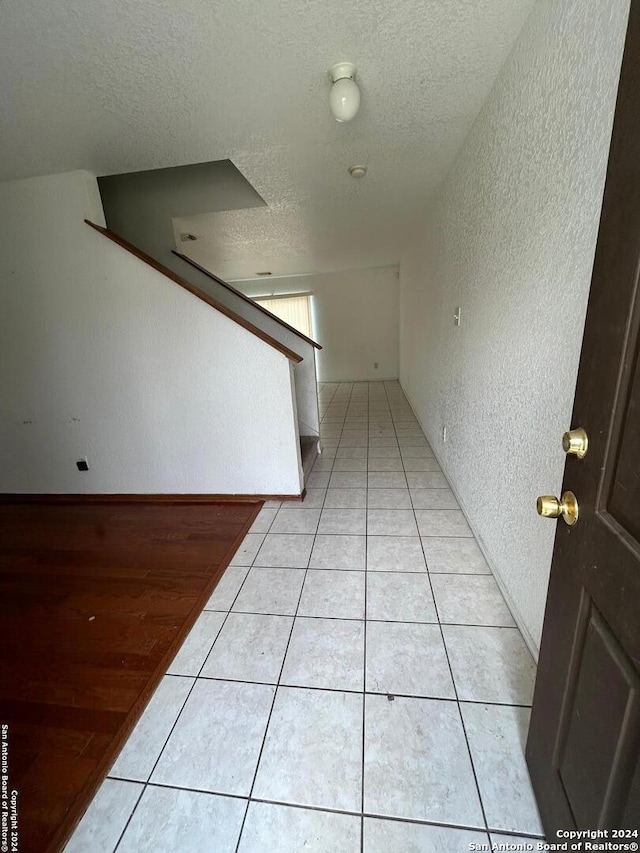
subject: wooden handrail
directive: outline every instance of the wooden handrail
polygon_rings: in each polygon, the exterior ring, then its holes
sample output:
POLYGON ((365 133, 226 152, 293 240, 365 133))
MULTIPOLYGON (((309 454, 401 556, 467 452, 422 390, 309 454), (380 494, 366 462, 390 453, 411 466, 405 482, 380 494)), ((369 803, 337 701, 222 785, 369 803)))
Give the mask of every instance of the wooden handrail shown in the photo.
POLYGON ((279 324, 295 334, 302 339, 317 349, 322 349, 322 346, 265 308, 254 300, 214 274, 186 255, 173 249, 172 253, 239 297, 244 301, 251 304, 260 311, 274 320, 279 324))
POLYGON ((294 362, 299 363, 304 359, 296 353, 227 307, 210 296, 205 292, 160 263, 115 233, 86 219, 86 224, 120 246, 143 262, 174 282, 254 335, 262 340, 294 362))

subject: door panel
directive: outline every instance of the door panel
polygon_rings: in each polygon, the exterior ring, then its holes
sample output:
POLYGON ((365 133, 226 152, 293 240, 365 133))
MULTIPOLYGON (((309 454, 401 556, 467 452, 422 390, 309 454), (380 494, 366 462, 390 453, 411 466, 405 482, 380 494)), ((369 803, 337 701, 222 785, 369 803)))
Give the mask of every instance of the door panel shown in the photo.
POLYGON ((634 667, 591 601, 585 597, 585 608, 589 614, 582 642, 574 648, 575 684, 569 683, 569 697, 559 724, 564 741, 557 760, 559 774, 574 817, 578 826, 589 826, 595 816, 598 824, 619 824, 637 761, 629 763, 626 758, 637 753, 637 738, 639 731, 639 679, 634 667), (621 810, 614 805, 622 799, 621 810), (598 749, 593 749, 593 744, 598 744, 598 749))
POLYGON ((590 440, 586 458, 567 457, 563 489, 575 492, 580 508, 579 522, 571 528, 558 521, 527 752, 527 759, 548 841, 557 841, 557 829, 640 828, 640 378, 639 353, 640 301, 638 290, 640 254, 640 0, 631 0, 631 5, 585 329, 571 428, 584 427, 590 440))

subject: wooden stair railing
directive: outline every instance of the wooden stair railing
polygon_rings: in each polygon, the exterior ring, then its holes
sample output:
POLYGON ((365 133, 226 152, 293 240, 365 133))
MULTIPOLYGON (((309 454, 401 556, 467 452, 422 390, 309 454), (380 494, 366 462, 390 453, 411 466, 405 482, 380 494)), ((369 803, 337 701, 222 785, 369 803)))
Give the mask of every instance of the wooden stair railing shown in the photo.
POLYGON ((294 363, 299 363, 303 360, 301 356, 218 301, 150 256, 110 230, 85 219, 86 224, 121 247, 134 256, 201 300, 233 321, 284 355, 294 363))
POLYGON ((322 346, 265 308, 250 297, 246 295, 199 264, 184 254, 172 249, 172 253, 214 281, 257 309, 300 338, 311 345, 318 350, 322 349, 322 346))

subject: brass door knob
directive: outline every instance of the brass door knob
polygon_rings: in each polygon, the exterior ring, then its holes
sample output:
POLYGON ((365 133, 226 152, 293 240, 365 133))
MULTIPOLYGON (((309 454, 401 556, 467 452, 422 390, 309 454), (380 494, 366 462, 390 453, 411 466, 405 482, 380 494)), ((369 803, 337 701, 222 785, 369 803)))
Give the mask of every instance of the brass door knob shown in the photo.
POLYGON ((569 455, 574 455, 580 459, 584 458, 588 449, 588 437, 586 431, 580 427, 564 433, 562 439, 562 446, 565 453, 569 455))
POLYGON ((573 492, 567 490, 562 496, 560 500, 552 495, 546 495, 538 497, 537 502, 537 512, 541 517, 557 518, 561 516, 568 525, 573 525, 577 522, 579 514, 579 510, 577 498, 573 492))

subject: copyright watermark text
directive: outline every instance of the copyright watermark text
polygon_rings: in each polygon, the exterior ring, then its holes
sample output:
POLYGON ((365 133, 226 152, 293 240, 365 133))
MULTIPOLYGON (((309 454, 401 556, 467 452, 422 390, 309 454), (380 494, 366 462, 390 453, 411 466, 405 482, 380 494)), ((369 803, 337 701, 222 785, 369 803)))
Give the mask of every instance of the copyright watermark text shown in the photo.
POLYGON ((492 844, 486 843, 472 843, 468 846, 470 851, 512 851, 516 853, 520 851, 581 851, 630 851, 634 853, 638 850, 638 830, 616 829, 604 830, 559 830, 556 834, 558 840, 549 842, 541 839, 524 840, 519 842, 494 840, 492 844))
POLYGON ((18 849, 18 791, 11 788, 9 771, 10 765, 9 738, 9 726, 3 723, 0 727, 0 853, 17 853, 18 849))

